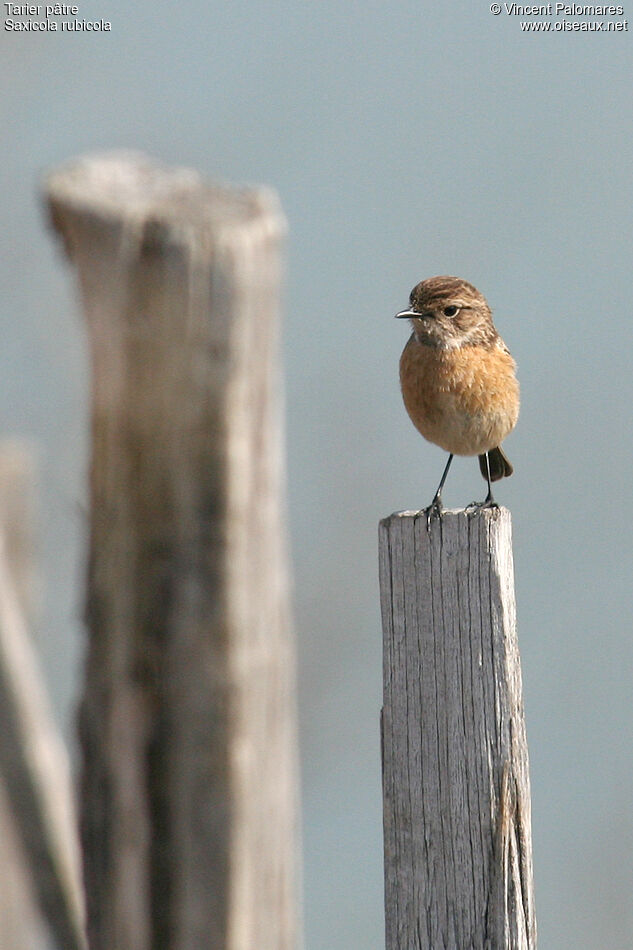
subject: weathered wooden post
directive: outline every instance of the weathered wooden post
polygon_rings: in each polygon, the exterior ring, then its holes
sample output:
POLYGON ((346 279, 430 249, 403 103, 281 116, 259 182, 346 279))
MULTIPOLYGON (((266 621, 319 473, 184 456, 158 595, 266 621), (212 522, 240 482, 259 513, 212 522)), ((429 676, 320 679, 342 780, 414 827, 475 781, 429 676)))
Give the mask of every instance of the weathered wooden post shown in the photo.
POLYGON ((84 950, 83 892, 81 886, 76 822, 68 756, 51 711, 28 629, 33 612, 32 498, 35 478, 32 451, 18 443, 0 443, 0 860, 0 948, 33 947, 42 930, 41 920, 45 919, 58 946, 64 950, 84 950))
POLYGON ((384 702, 382 720, 385 872, 386 950, 532 950, 537 946, 533 898, 529 773, 516 630, 510 512, 503 508, 448 511, 427 528, 426 518, 410 512, 397 513, 381 521, 379 547, 384 646, 384 702))
POLYGON ((296 777, 294 659, 288 613, 278 355, 280 248, 286 226, 274 195, 265 190, 210 187, 191 171, 164 169, 135 154, 115 154, 79 160, 54 172, 46 182, 49 211, 78 275, 92 361, 92 456, 90 472, 90 539, 87 614, 89 645, 81 717, 83 762, 81 818, 90 950, 290 950, 297 946, 296 777))

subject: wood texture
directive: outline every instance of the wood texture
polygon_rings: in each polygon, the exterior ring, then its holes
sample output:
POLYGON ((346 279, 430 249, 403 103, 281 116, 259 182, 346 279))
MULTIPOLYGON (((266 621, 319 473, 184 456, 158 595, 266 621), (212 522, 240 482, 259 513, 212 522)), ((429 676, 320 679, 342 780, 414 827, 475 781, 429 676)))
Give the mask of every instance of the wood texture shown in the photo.
POLYGON ((163 168, 138 155, 114 154, 80 160, 55 172, 46 183, 51 217, 78 275, 93 365, 90 555, 87 608, 89 648, 81 717, 83 757, 82 820, 90 947, 94 950, 252 950, 289 950, 297 945, 296 764, 294 661, 288 603, 278 358, 280 249, 286 226, 274 195, 266 190, 211 187, 191 171, 163 168))
POLYGON ((3 865, 1 889, 20 909, 21 919, 16 916, 14 906, 0 924, 1 946, 8 949, 43 946, 42 917, 47 921, 57 946, 66 950, 80 950, 83 946, 83 896, 79 870, 79 854, 76 822, 68 756, 50 710, 47 694, 24 618, 32 614, 33 556, 31 544, 31 504, 34 481, 33 457, 27 448, 17 444, 0 445, 0 784, 0 823, 2 827, 1 855, 15 866, 3 865))
POLYGON ((40 910, 27 860, 3 779, 0 777, 0 867, 2 871, 0 878, 0 947, 4 950, 50 950, 50 942, 40 910))
POLYGON ((533 897, 529 773, 516 628, 510 514, 505 508, 446 512, 427 529, 426 518, 407 511, 381 521, 379 545, 384 647, 384 703, 382 715, 386 934, 386 950, 532 950, 537 946, 533 897))

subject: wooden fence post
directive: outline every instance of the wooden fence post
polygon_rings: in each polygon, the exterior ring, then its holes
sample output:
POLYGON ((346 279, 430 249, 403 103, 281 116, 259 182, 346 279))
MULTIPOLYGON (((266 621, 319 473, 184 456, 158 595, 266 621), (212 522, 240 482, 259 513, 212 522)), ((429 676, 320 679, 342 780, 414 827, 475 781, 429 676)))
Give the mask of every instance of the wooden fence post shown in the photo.
POLYGON ((87 619, 89 645, 80 723, 83 754, 82 831, 90 950, 290 950, 296 946, 297 808, 294 654, 289 621, 285 540, 278 354, 280 249, 286 226, 274 195, 266 190, 209 187, 192 171, 165 169, 134 153, 83 158, 50 174, 46 188, 49 211, 78 275, 92 363, 92 441, 87 619))
POLYGON ((0 944, 1 948, 34 947, 42 932, 42 919, 46 920, 57 946, 66 950, 84 950, 83 905, 75 809, 68 756, 53 717, 28 628, 33 612, 32 496, 34 491, 35 473, 33 454, 24 444, 0 442, 0 857, 5 862, 0 869, 0 912, 11 902, 0 922, 0 944))
POLYGON ((537 946, 533 895, 528 755, 522 703, 521 671, 516 634, 510 512, 504 508, 450 511, 430 523, 411 512, 396 513, 380 523, 379 549, 384 645, 384 706, 382 711, 386 950, 531 950, 537 946))

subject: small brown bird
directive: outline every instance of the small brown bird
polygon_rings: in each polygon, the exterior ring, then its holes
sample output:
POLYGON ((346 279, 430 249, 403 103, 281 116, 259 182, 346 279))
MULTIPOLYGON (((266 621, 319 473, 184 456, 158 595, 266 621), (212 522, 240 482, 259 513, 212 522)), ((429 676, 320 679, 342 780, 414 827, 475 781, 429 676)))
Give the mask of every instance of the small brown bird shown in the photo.
POLYGON ((409 309, 397 313, 396 318, 410 318, 413 332, 403 351, 400 362, 400 379, 404 403, 412 422, 424 437, 447 451, 449 457, 438 488, 426 515, 441 514, 441 493, 454 455, 471 456, 478 455, 481 473, 488 483, 488 494, 482 506, 495 506, 491 483, 512 474, 513 468, 500 446, 501 442, 514 428, 519 414, 519 387, 515 374, 516 364, 494 326, 490 309, 485 299, 474 286, 464 280, 449 276, 436 276, 420 282, 411 292, 409 309))

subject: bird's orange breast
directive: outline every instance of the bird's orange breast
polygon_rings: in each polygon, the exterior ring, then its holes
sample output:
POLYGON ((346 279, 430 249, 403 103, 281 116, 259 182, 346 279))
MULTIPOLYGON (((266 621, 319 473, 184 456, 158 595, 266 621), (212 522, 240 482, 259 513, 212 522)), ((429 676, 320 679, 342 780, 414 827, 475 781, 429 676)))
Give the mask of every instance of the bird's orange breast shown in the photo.
POLYGON ((447 349, 422 345, 413 334, 403 351, 400 363, 400 379, 405 406, 413 423, 425 438, 450 452, 460 455, 479 455, 499 445, 516 424, 519 408, 519 389, 515 374, 515 362, 501 342, 490 346, 464 346, 447 349))

